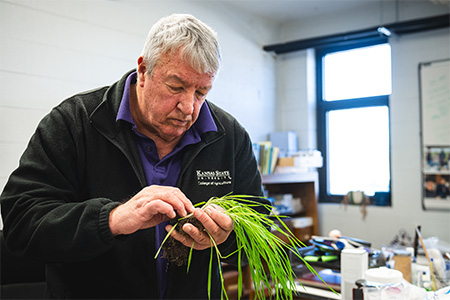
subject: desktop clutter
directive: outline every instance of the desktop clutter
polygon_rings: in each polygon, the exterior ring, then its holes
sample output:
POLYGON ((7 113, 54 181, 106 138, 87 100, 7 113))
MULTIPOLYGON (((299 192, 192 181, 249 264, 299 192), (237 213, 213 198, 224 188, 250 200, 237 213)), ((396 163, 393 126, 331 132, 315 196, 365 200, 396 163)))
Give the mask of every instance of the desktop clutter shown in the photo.
POLYGON ((388 246, 383 246, 381 250, 372 248, 370 242, 360 239, 342 236, 339 230, 332 230, 328 236, 312 236, 310 241, 311 245, 299 250, 303 258, 317 271, 319 276, 312 275, 305 271, 300 262, 293 261, 293 269, 302 285, 320 287, 324 289, 332 289, 340 293, 342 300, 385 300, 433 300, 450 299, 450 245, 440 246, 436 237, 425 239, 421 236, 420 227, 416 227, 415 239, 410 238, 402 229, 388 246))

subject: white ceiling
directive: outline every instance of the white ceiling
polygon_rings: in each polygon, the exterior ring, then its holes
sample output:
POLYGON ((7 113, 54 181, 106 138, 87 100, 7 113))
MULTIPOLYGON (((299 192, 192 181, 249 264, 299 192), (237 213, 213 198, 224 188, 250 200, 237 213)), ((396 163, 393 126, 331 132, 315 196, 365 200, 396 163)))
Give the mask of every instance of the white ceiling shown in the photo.
MULTIPOLYGON (((316 16, 323 14, 337 13, 371 3, 383 5, 383 2, 408 1, 418 1, 416 0, 218 0, 247 12, 253 14, 281 23, 291 21, 300 18, 316 16)), ((428 0, 438 4, 449 5, 450 0, 428 0)))
POLYGON ((227 0, 223 2, 247 12, 281 23, 296 19, 346 10, 372 2, 380 2, 380 0, 227 0))

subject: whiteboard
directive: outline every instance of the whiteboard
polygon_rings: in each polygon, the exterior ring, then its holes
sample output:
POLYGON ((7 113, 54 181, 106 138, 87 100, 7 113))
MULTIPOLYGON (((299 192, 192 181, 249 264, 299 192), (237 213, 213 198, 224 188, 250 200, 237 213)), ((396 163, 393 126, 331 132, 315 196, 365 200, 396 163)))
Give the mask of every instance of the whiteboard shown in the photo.
POLYGON ((428 145, 441 146, 450 145, 450 60, 444 60, 435 62, 421 63, 419 66, 420 81, 421 101, 422 140, 424 145, 428 145))
POLYGON ((423 208, 428 209, 445 211, 450 209, 450 60, 437 61, 419 64, 421 115, 422 162, 423 194, 423 208))

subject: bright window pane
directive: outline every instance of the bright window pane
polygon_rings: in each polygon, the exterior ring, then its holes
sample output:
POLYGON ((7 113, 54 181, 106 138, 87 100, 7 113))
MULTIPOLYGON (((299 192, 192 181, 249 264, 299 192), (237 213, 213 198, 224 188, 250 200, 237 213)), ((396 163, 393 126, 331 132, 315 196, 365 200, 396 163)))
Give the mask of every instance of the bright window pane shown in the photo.
POLYGON ((331 53, 324 57, 324 67, 323 90, 324 100, 329 101, 367 97, 391 94, 391 64, 390 53, 391 49, 389 44, 384 44, 373 46, 331 53))
POLYGON ((329 150, 328 154, 329 186, 329 193, 335 195, 345 195, 347 192, 359 190, 364 191, 366 195, 371 196, 376 192, 388 192, 390 179, 389 162, 389 119, 388 108, 384 106, 374 107, 340 110, 330 111, 328 114, 329 150))

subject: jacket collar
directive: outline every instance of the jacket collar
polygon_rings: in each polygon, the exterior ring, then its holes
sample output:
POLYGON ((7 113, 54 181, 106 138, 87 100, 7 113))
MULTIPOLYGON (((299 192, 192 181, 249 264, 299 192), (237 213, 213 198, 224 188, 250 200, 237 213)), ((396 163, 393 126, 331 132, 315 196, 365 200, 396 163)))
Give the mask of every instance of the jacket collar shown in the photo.
POLYGON ((135 70, 130 70, 118 81, 109 87, 104 94, 102 101, 96 108, 90 116, 90 120, 91 124, 95 127, 101 132, 107 135, 108 137, 113 138, 120 132, 125 122, 116 122, 116 119, 119 108, 123 94, 127 77, 135 70))
POLYGON ((132 166, 142 186, 146 186, 146 180, 144 171, 140 159, 136 142, 130 127, 130 124, 124 121, 116 122, 116 118, 124 90, 126 79, 134 70, 131 70, 124 75, 121 79, 109 87, 104 94, 101 102, 92 113, 89 118, 90 122, 95 129, 119 149, 127 158, 132 166))

